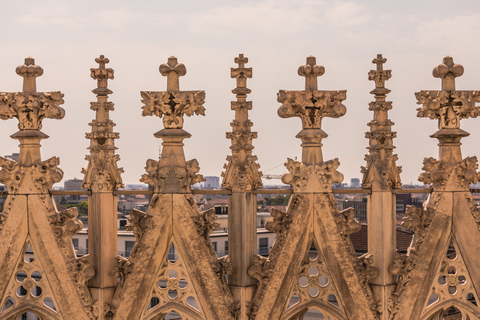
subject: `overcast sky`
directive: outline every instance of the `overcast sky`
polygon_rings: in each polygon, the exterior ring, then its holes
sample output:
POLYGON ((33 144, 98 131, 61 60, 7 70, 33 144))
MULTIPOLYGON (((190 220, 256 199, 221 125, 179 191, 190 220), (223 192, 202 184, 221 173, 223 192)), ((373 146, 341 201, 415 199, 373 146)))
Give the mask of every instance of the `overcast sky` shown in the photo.
MULTIPOLYGON (((287 158, 301 155, 300 141, 294 137, 302 129, 299 118, 282 119, 278 117, 276 94, 279 89, 300 90, 304 89, 304 78, 297 75, 297 70, 308 55, 314 55, 327 72, 318 80, 320 90, 347 90, 347 114, 339 119, 324 118, 322 127, 329 135, 323 146, 325 159, 339 158, 346 182, 355 177, 361 178, 360 166, 365 165, 364 156, 368 142, 364 134, 372 117, 367 105, 374 98, 369 93, 375 85, 366 75, 374 66, 370 61, 380 52, 389 60, 384 68, 392 69, 392 79, 385 85, 392 90, 387 99, 394 102, 390 117, 399 136, 394 141, 402 170, 402 183, 417 183, 424 157, 438 157, 437 140, 428 137, 438 129, 435 120, 416 118, 416 102, 414 92, 425 89, 440 89, 440 80, 432 77, 432 69, 439 64, 444 56, 450 55, 466 69, 464 75, 457 79, 457 90, 480 89, 480 1, 415 1, 371 0, 359 1, 283 0, 227 1, 200 0, 184 1, 22 1, 2 1, 0 68, 0 92, 21 91, 23 79, 15 74, 15 69, 28 56, 34 57, 37 64, 44 68, 44 75, 37 79, 37 91, 60 91, 64 93, 66 115, 63 120, 44 120, 42 131, 51 137, 42 143, 42 157, 59 156, 65 179, 82 178, 81 169, 88 164, 84 159, 89 143, 85 136, 94 113, 90 108, 90 101, 96 100, 92 92, 97 82, 90 78, 90 68, 98 66, 93 60, 102 53, 111 60, 109 66, 115 70, 115 79, 109 82, 115 109, 111 116, 120 135, 117 145, 125 183, 138 183, 148 158, 158 159, 160 141, 152 135, 162 128, 162 121, 155 117, 141 117, 140 90, 166 90, 166 78, 160 75, 157 68, 173 54, 187 67, 187 75, 180 79, 181 90, 206 90, 206 117, 194 116, 186 119, 184 129, 193 135, 185 141, 186 159, 197 158, 203 175, 220 175, 231 142, 224 137, 234 114, 230 107, 235 80, 230 78, 230 68, 235 66, 233 59, 242 52, 249 58, 248 67, 253 67, 253 77, 248 83, 253 109, 250 113, 254 131, 258 131, 254 152, 258 156, 262 171, 267 174, 280 174, 285 172, 283 165, 287 158)), ((480 155, 480 119, 466 119, 461 126, 472 135, 463 139, 463 156, 480 155)), ((17 120, 1 121, 0 156, 18 152, 18 141, 8 137, 17 131, 17 120)))

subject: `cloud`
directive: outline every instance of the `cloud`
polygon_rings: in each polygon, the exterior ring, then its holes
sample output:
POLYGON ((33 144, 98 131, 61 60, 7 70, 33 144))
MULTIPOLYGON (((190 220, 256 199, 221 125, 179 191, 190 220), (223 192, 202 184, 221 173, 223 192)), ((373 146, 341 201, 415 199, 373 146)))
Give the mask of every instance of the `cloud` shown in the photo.
POLYGON ((316 13, 323 4, 320 0, 314 2, 309 0, 301 1, 276 1, 268 0, 259 2, 225 6, 206 12, 198 14, 193 14, 190 18, 185 20, 189 25, 189 29, 193 32, 197 34, 205 31, 223 33, 231 30, 231 29, 251 31, 252 29, 256 31, 273 35, 288 34, 297 33, 301 31, 306 30, 317 22, 320 17, 316 13))
POLYGON ((327 11, 326 15, 332 22, 336 26, 354 26, 364 24, 370 21, 372 16, 368 13, 366 13, 365 7, 356 3, 351 1, 352 2, 348 2, 336 3, 333 8, 327 11))

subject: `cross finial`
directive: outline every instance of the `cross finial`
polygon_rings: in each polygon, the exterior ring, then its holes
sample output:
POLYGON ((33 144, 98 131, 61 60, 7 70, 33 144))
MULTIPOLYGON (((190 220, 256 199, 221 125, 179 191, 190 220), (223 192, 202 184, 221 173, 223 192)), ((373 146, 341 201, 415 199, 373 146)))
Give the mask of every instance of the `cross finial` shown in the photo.
POLYGON ((305 91, 312 90, 318 90, 317 77, 322 76, 325 72, 325 68, 320 65, 316 65, 316 59, 313 55, 306 58, 306 65, 300 66, 298 70, 298 74, 305 77, 305 91))
POLYGON ((238 68, 231 68, 231 77, 237 79, 237 88, 232 91, 233 93, 238 94, 244 95, 250 93, 250 89, 246 89, 247 78, 252 78, 252 68, 245 68, 245 64, 248 63, 248 58, 243 56, 245 54, 239 54, 239 57, 234 58, 234 62, 238 64, 238 68))
POLYGON ((439 65, 433 69, 433 77, 442 79, 442 91, 455 91, 455 78, 460 76, 463 74, 464 70, 463 66, 459 64, 454 64, 452 57, 447 56, 443 59, 443 63, 439 65))
POLYGON ((23 85, 23 92, 36 92, 36 82, 35 78, 41 76, 43 73, 43 68, 35 64, 35 60, 31 57, 27 57, 24 64, 16 68, 16 73, 24 78, 23 85))
POLYGON ((383 58, 382 54, 377 54, 377 58, 373 59, 372 63, 376 64, 377 66, 377 71, 382 71, 383 69, 383 64, 386 63, 387 59, 385 58, 383 58))
POLYGON ((186 69, 184 64, 177 62, 177 58, 171 55, 168 59, 167 64, 162 64, 159 68, 160 73, 164 76, 167 76, 167 91, 179 91, 179 77, 186 75, 186 69))
POLYGON ((95 62, 99 64, 99 68, 90 68, 91 73, 91 77, 97 81, 97 88, 93 90, 94 93, 100 95, 106 95, 112 93, 108 88, 107 90, 108 83, 108 79, 114 79, 114 73, 113 69, 109 68, 105 68, 106 64, 109 63, 109 59, 104 56, 105 55, 100 55, 99 58, 95 58, 95 62))
POLYGON ((109 64, 109 59, 104 57, 104 55, 100 55, 99 58, 96 58, 95 61, 96 62, 99 64, 99 68, 101 69, 105 69, 105 66, 108 62, 109 64))
POLYGON ((239 57, 236 57, 234 61, 236 63, 237 63, 239 68, 244 68, 244 66, 247 62, 248 64, 248 58, 243 56, 245 55, 243 54, 239 54, 239 57))

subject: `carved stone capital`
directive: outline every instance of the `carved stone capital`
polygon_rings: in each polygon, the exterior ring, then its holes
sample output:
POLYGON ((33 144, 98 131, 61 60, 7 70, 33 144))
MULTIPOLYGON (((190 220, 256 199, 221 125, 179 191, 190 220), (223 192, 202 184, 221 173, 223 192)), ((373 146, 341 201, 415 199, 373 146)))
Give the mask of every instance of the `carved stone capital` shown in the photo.
POLYGON ((190 116, 194 114, 201 115, 205 115, 205 109, 203 105, 205 102, 205 91, 199 91, 159 92, 149 91, 141 91, 142 103, 144 103, 142 115, 145 116, 158 116, 159 118, 163 118, 164 127, 168 129, 179 129, 183 128, 183 115, 190 116))
POLYGON ((97 191, 112 191, 124 187, 121 176, 124 171, 123 168, 118 168, 117 163, 120 159, 118 155, 101 152, 92 152, 92 154, 86 156, 86 160, 89 161, 89 165, 86 169, 82 169, 82 172, 85 176, 82 184, 82 188, 97 191))
POLYGON ((256 163, 258 157, 250 155, 248 155, 243 163, 236 154, 232 156, 227 156, 228 163, 224 165, 225 171, 220 175, 223 177, 222 188, 230 190, 233 192, 242 192, 255 190, 264 187, 261 179, 262 173, 259 169, 260 165, 256 163))
POLYGON ((278 110, 278 115, 283 118, 300 117, 302 121, 302 129, 321 129, 321 122, 324 117, 328 117, 337 118, 343 116, 346 112, 346 108, 341 102, 346 99, 346 90, 336 91, 320 91, 316 90, 308 91, 293 91, 279 90, 277 101, 283 103, 278 110))
POLYGON ((18 128, 21 130, 40 130, 42 127, 42 121, 44 118, 55 119, 61 119, 64 117, 65 113, 64 109, 59 106, 64 103, 63 96, 61 92, 38 93, 34 92, 20 92, 18 93, 0 93, 0 119, 5 120, 15 117, 19 120, 18 128))
POLYGON ((343 174, 342 174, 336 170, 340 164, 338 159, 331 160, 324 162, 320 165, 313 165, 307 166, 300 162, 288 159, 285 165, 290 172, 282 175, 282 182, 286 184, 290 184, 295 193, 304 192, 320 192, 331 191, 331 184, 343 181, 343 174))

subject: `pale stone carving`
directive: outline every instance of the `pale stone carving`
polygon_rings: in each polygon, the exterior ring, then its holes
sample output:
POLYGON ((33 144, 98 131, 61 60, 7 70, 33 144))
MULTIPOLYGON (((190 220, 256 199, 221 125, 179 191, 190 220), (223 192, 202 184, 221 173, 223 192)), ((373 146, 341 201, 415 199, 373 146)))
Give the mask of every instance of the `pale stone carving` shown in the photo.
POLYGON ((478 101, 478 91, 455 91, 455 78, 463 73, 463 67, 453 63, 452 57, 445 57, 443 63, 434 69, 433 75, 442 79, 442 91, 423 91, 416 93, 418 103, 423 105, 418 111, 418 116, 439 120, 439 130, 430 137, 439 139, 439 159, 429 158, 424 160, 424 172, 418 180, 433 184, 433 192, 425 206, 426 210, 410 208, 404 225, 413 229, 415 234, 407 256, 397 255, 391 268, 391 272, 398 275, 398 284, 389 302, 390 318, 395 319, 435 319, 443 316, 446 309, 453 305, 459 310, 464 318, 477 319, 480 315, 480 308, 467 300, 466 291, 477 300, 478 291, 462 285, 464 279, 470 278, 469 282, 475 287, 480 283, 478 254, 480 234, 476 221, 475 211, 476 204, 472 204, 472 196, 469 191, 469 184, 478 181, 477 162, 475 156, 462 159, 460 139, 470 134, 460 129, 460 120, 464 118, 477 117, 479 108, 474 104, 478 101), (447 257, 450 248, 454 249, 457 258, 447 257), (459 290, 458 297, 452 294, 459 290))
POLYGON ((261 179, 262 173, 257 170, 261 167, 256 163, 257 157, 252 155, 253 146, 251 141, 257 137, 257 133, 250 130, 253 124, 248 118, 248 110, 252 110, 252 101, 246 101, 247 95, 252 91, 246 87, 247 78, 252 78, 252 68, 245 68, 245 64, 248 63, 248 58, 241 54, 234 61, 238 64, 238 68, 231 68, 231 77, 236 78, 237 86, 232 92, 236 95, 237 101, 231 101, 231 109, 235 111, 235 119, 231 122, 232 132, 227 133, 227 139, 231 139, 232 144, 230 148, 232 151, 232 155, 227 157, 228 163, 224 165, 225 170, 222 174, 223 179, 222 188, 228 189, 237 192, 250 191, 263 187, 261 179))
POLYGON ((177 62, 177 58, 170 57, 167 64, 161 64, 160 69, 161 74, 167 77, 167 91, 158 92, 150 91, 142 91, 141 94, 144 105, 142 115, 147 116, 155 115, 163 119, 164 129, 156 133, 155 136, 164 140, 161 161, 148 160, 146 169, 147 173, 143 175, 141 181, 150 184, 155 188, 155 192, 162 192, 166 193, 182 191, 183 192, 190 192, 190 186, 198 182, 205 181, 202 175, 197 174, 199 170, 198 162, 194 159, 186 162, 182 146, 183 139, 191 137, 189 133, 183 130, 183 115, 190 116, 194 114, 205 115, 205 109, 203 105, 205 101, 205 91, 179 91, 179 77, 186 75, 186 69, 184 65, 177 62))
POLYGON ((42 161, 40 153, 40 141, 49 137, 40 131, 43 118, 60 119, 64 117, 65 112, 60 106, 63 102, 63 94, 59 92, 37 93, 35 78, 43 74, 43 69, 35 64, 33 58, 27 58, 24 65, 17 67, 17 73, 24 78, 23 92, 15 93, 0 93, 0 119, 17 118, 19 131, 10 137, 20 140, 19 162, 1 159, 0 181, 7 185, 9 194, 2 217, 0 253, 0 296, 4 304, 7 297, 8 283, 16 266, 20 266, 27 275, 24 289, 28 289, 27 295, 5 314, 0 315, 1 319, 16 319, 28 311, 34 312, 41 319, 93 319, 92 307, 94 303, 86 282, 92 278, 95 273, 89 256, 77 257, 70 238, 83 226, 77 219, 77 213, 75 209, 57 212, 52 198, 49 193, 53 184, 60 181, 64 172, 58 168, 59 159, 55 157, 42 161), (23 263, 23 255, 29 243, 35 254, 35 262, 30 265, 23 263), (43 301, 47 298, 51 299, 56 309, 46 307, 43 301), (41 275, 41 281, 31 276, 37 270, 41 275), (21 253, 12 255, 12 252, 21 253))
POLYGON ((230 75, 238 81, 234 91, 238 100, 231 103, 235 116, 230 134, 232 155, 227 157, 223 185, 229 192, 229 255, 218 259, 208 236, 218 227, 213 210, 199 212, 189 185, 203 180, 196 160, 185 161, 182 141, 190 136, 183 128, 183 115, 204 114, 204 91, 179 91, 179 77, 186 74, 186 67, 172 58, 160 67, 160 73, 167 77, 167 92, 142 91, 143 114, 161 116, 165 128, 156 134, 164 143, 161 159, 147 161, 147 173, 141 179, 155 187, 147 213, 133 209, 127 229, 134 233, 136 242, 128 259, 117 256, 116 219, 116 190, 123 186, 114 141, 119 137, 109 116, 114 104, 108 101, 108 80, 113 78, 113 69, 104 67, 108 61, 103 55, 96 60, 100 67, 91 69, 91 75, 97 82, 97 101, 90 104, 96 115, 91 124, 89 161, 83 184, 89 192, 89 255, 78 257, 71 239, 83 226, 73 208, 58 212, 50 194, 52 185, 63 178, 57 157, 41 160, 39 142, 49 137, 40 131, 43 118, 61 119, 64 115, 61 92, 37 93, 35 79, 44 72, 30 57, 16 70, 24 79, 23 93, 0 93, 0 119, 18 118, 20 130, 11 137, 20 140, 19 162, 0 157, 0 181, 7 186, 8 194, 0 220, 0 319, 17 320, 26 312, 34 313, 41 320, 131 320, 165 319, 174 310, 184 319, 289 320, 306 318, 309 309, 316 308, 329 319, 422 320, 444 319, 450 307, 455 307, 465 319, 480 319, 480 209, 470 191, 470 185, 479 181, 477 157, 461 157, 460 140, 469 134, 460 128, 460 120, 479 116, 480 91, 455 91, 455 77, 463 75, 463 68, 448 57, 432 73, 442 80, 442 91, 421 91, 416 94, 419 103, 418 116, 439 120, 439 130, 431 136, 439 140, 439 158, 426 158, 420 181, 432 185, 433 191, 423 209, 408 206, 403 225, 415 233, 407 255, 395 252, 395 194, 401 186, 393 143, 392 121, 387 117, 393 103, 386 101, 385 81, 391 77, 391 70, 382 70, 386 60, 379 54, 373 61, 377 69, 369 71, 369 79, 375 82, 375 101, 369 104, 374 117, 370 124, 368 155, 363 173, 363 187, 368 194, 369 248, 367 254, 357 257, 349 236, 360 229, 353 208, 339 212, 330 184, 342 181, 338 159, 324 161, 320 143, 327 135, 321 129, 322 117, 340 117, 346 110, 342 103, 346 96, 346 91, 319 91, 316 79, 326 71, 310 56, 297 72, 305 78, 305 91, 279 91, 281 117, 299 116, 302 120, 302 161, 287 160, 283 181, 291 185, 293 191, 287 211, 272 210, 266 229, 278 235, 268 258, 256 255, 256 190, 262 187, 252 141, 257 136, 247 115, 253 104, 245 99, 249 91, 245 83, 252 75, 251 68, 245 68, 248 59, 240 54, 230 75), (35 261, 25 261, 26 248, 34 255, 35 261))

